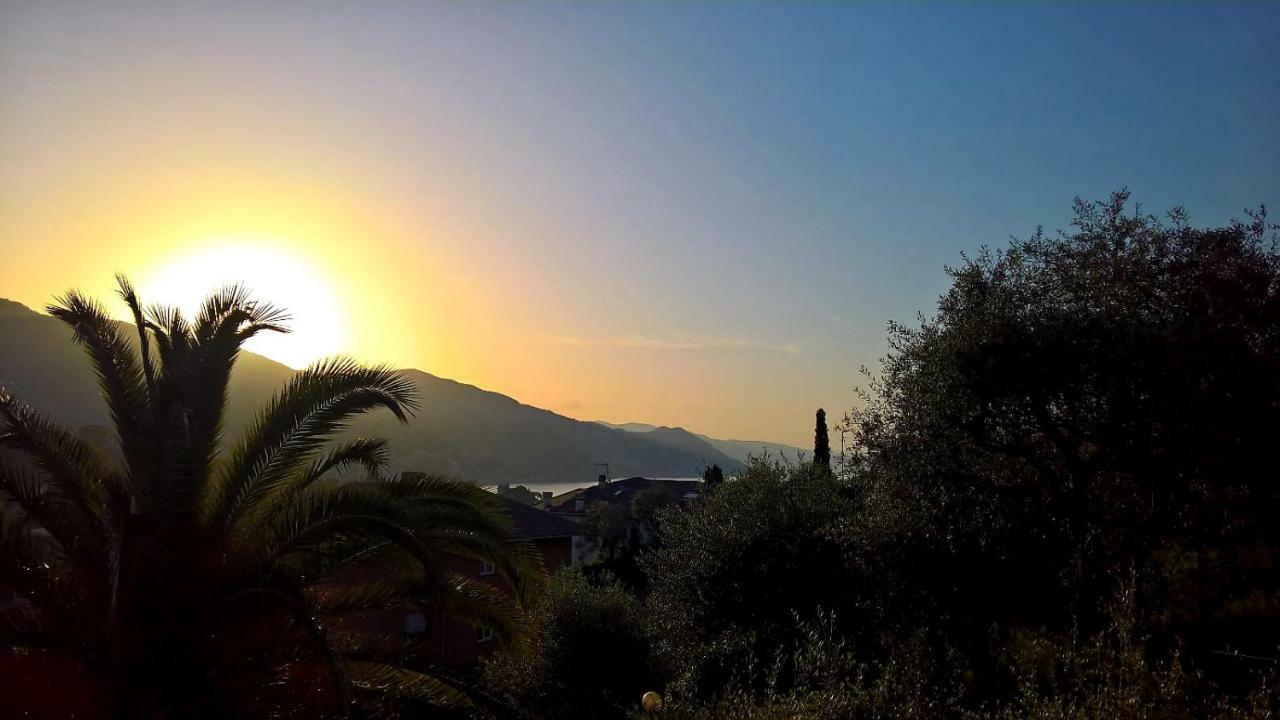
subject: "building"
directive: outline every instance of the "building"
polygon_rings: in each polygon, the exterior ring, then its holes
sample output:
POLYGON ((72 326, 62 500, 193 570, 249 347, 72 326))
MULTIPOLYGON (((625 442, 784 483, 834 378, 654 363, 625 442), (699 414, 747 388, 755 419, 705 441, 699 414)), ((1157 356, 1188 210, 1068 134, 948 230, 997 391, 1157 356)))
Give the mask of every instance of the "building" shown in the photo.
POLYGON ((701 479, 691 478, 648 478, 637 476, 623 479, 609 480, 602 474, 594 485, 569 491, 551 498, 550 508, 553 512, 580 522, 585 518, 594 504, 601 502, 617 504, 628 509, 632 508, 637 495, 650 488, 657 488, 665 491, 670 500, 683 503, 694 502, 702 497, 703 483, 701 479))
MULTIPOLYGON (((398 612, 380 613, 376 620, 376 628, 365 627, 385 635, 401 635, 405 641, 421 643, 428 654, 445 663, 460 663, 470 661, 495 649, 492 635, 486 628, 474 626, 443 611, 425 614, 410 607, 398 612)), ((529 543, 536 552, 545 573, 582 563, 587 548, 593 547, 587 528, 558 514, 502 497, 503 508, 512 519, 513 530, 511 541, 529 543)), ((457 574, 504 590, 508 588, 491 563, 470 558, 452 558, 450 565, 457 574)))
POLYGON ((691 503, 701 499, 704 485, 700 479, 686 478, 648 478, 637 476, 610 481, 602 474, 595 485, 569 491, 549 499, 549 509, 556 514, 592 528, 597 533, 582 560, 589 563, 600 552, 612 555, 627 548, 636 548, 652 543, 656 534, 655 511, 662 506, 691 503), (606 505, 617 509, 610 513, 599 512, 606 505), (594 512, 596 521, 588 523, 594 512))

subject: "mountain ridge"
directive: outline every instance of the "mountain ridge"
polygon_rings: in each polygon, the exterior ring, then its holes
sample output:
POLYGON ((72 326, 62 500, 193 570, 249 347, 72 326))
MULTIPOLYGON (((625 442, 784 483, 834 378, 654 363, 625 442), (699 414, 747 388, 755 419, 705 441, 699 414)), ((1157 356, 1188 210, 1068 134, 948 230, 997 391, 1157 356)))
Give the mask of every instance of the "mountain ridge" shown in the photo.
POLYGON ((779 457, 786 460, 801 461, 807 452, 805 449, 781 443, 753 440, 721 439, 687 430, 682 427, 659 426, 640 422, 612 423, 601 420, 594 421, 609 428, 642 435, 658 433, 657 437, 661 437, 669 431, 681 431, 703 440, 721 452, 743 463, 754 457, 779 457))
MULTIPOLYGON (((730 471, 742 467, 741 461, 717 448, 711 441, 678 427, 647 436, 563 416, 502 394, 414 368, 400 370, 418 387, 422 407, 406 425, 385 412, 359 417, 347 434, 385 436, 391 443, 393 469, 447 474, 476 483, 545 483, 589 481, 597 471, 596 464, 607 462, 614 475, 697 476, 713 462, 730 471)), ((90 363, 80 348, 71 342, 71 330, 55 318, 11 300, 0 300, 0 384, 38 411, 73 429, 107 424, 107 416, 90 363)), ((230 440, 255 417, 259 407, 293 375, 294 369, 246 350, 238 360, 230 384, 226 436, 230 440)))

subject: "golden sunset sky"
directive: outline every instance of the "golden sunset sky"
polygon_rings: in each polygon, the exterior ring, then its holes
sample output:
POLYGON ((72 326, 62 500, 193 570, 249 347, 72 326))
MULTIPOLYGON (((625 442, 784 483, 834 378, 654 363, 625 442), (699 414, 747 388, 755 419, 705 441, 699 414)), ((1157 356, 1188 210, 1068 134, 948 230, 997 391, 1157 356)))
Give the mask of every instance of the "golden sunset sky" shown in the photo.
POLYGON ((677 425, 716 436, 810 444, 815 407, 835 416, 853 403, 859 368, 884 354, 884 322, 929 310, 962 252, 1068 220, 1072 196, 1099 197, 1126 184, 1153 209, 1185 202, 1196 221, 1214 222, 1276 195, 1274 63, 1249 17, 1197 16, 1193 5, 1168 15, 1111 17, 1143 50, 1085 52, 1099 20, 1089 8, 898 8, 858 5, 630 5, 223 3, 16 3, 0 11, 0 295, 37 308, 71 287, 110 299, 114 271, 131 275, 147 301, 189 306, 218 284, 239 281, 294 312, 295 335, 259 341, 253 349, 297 368, 333 352, 429 371, 579 418, 677 425), (1179 31, 1193 27, 1218 39, 1193 56, 1176 48, 1179 31), (1210 121, 1221 131, 1188 151, 1182 137, 1210 121), (1104 72, 1122 64, 1142 82, 1104 72), (1110 108, 1105 118, 1083 113, 1086 106, 1110 108))

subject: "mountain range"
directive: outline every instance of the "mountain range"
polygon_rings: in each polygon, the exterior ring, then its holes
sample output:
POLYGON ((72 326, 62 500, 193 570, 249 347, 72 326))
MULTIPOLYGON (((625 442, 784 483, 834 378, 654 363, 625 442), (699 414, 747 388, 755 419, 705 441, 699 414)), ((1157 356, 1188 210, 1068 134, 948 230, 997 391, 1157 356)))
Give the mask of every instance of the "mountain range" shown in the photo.
POLYGON ((799 461, 809 452, 798 447, 772 442, 753 440, 720 439, 697 433, 693 433, 678 427, 656 426, 646 423, 632 422, 617 424, 599 420, 595 422, 607 427, 634 433, 640 433, 649 438, 675 446, 687 443, 689 438, 702 440, 726 455, 744 463, 751 457, 766 457, 799 461))
MULTIPOLYGON (((793 457, 798 449, 773 443, 720 440, 678 428, 631 423, 615 426, 599 422, 580 421, 519 402, 507 396, 409 368, 403 371, 418 387, 422 407, 407 425, 382 412, 362 417, 349 432, 354 435, 382 436, 391 440, 393 469, 441 473, 478 483, 567 483, 591 480, 597 472, 597 463, 607 463, 613 476, 691 477, 714 462, 730 473, 741 468, 747 454, 783 454, 793 457)), ((92 368, 81 349, 71 341, 71 330, 58 320, 12 301, 0 299, 0 386, 49 417, 73 429, 97 430, 109 423, 92 368)), ((243 352, 232 375, 226 425, 228 437, 234 438, 271 394, 284 385, 294 370, 255 353, 243 352)))

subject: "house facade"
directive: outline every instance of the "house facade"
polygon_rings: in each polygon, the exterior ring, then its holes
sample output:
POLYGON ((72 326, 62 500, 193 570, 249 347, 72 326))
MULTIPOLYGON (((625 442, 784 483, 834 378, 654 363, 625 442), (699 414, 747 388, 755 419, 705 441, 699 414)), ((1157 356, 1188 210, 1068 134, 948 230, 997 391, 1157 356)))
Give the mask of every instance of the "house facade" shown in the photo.
POLYGON ((645 545, 652 542, 655 529, 651 512, 660 506, 672 504, 689 504, 702 499, 704 489, 703 480, 694 478, 649 478, 638 476, 611 480, 602 474, 594 485, 569 491, 545 500, 548 508, 554 513, 588 527, 588 520, 595 514, 599 517, 603 506, 613 506, 614 530, 618 537, 609 538, 603 529, 584 546, 582 562, 590 562, 601 549, 607 549, 610 544, 645 545))
MULTIPOLYGON (((364 630, 412 643, 419 643, 426 654, 445 664, 455 664, 469 662, 496 649, 493 635, 487 628, 475 626, 442 610, 424 613, 412 607, 399 610, 381 612, 366 619, 364 630)), ((511 541, 525 543, 533 548, 544 571, 549 574, 563 567, 570 567, 581 563, 582 548, 590 545, 587 528, 555 513, 502 497, 503 510, 511 517, 513 528, 511 541)), ((473 582, 484 583, 509 593, 510 589, 491 563, 471 558, 453 557, 449 564, 456 574, 473 582)))

